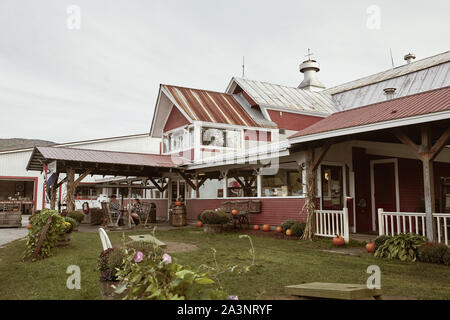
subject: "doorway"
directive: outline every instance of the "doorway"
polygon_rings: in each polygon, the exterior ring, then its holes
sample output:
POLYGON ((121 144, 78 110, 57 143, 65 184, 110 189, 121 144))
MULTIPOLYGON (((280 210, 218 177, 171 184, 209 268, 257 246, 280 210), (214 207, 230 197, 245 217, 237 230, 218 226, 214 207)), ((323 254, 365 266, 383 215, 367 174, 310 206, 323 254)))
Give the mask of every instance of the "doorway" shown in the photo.
POLYGON ((381 208, 389 212, 397 212, 400 210, 399 199, 398 165, 397 159, 387 159, 383 160, 374 160, 370 161, 371 185, 372 211, 372 230, 374 231, 378 230, 378 209, 381 208))

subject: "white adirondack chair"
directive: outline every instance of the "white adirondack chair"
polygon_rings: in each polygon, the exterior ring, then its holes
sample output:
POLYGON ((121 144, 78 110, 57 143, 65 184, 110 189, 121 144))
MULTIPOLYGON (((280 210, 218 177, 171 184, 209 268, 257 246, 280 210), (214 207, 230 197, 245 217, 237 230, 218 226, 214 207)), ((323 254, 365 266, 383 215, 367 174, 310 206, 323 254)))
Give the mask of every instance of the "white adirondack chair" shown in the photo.
POLYGON ((112 246, 110 240, 106 232, 103 228, 99 228, 99 232, 101 243, 102 241, 103 251, 113 247, 112 246))

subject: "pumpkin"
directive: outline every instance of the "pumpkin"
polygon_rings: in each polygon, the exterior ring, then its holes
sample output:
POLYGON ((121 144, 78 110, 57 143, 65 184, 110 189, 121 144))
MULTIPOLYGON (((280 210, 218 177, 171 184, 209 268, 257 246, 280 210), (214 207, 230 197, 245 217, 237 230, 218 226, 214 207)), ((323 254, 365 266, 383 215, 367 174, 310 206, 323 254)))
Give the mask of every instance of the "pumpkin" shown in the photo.
POLYGON ((333 238, 333 244, 336 246, 341 246, 345 244, 345 241, 343 237, 341 236, 337 236, 333 238))
POLYGON ((175 204, 177 206, 181 206, 182 202, 181 204, 181 201, 176 201, 175 204))
POLYGON ((375 252, 375 242, 371 242, 367 243, 365 247, 367 251, 367 252, 371 253, 375 252))
POLYGON ((259 230, 260 229, 259 225, 254 225, 253 228, 253 230, 259 230))
POLYGON ((262 226, 264 227, 261 229, 265 232, 271 231, 270 230, 270 225, 266 224, 262 226))
POLYGON ((30 229, 31 228, 31 224, 28 224, 27 227, 27 229, 30 229))
POLYGON ((203 225, 202 221, 197 221, 196 226, 198 227, 202 227, 203 225))
POLYGON ((238 215, 239 212, 237 211, 239 210, 233 209, 232 211, 232 215, 238 215))
POLYGON ((292 231, 289 229, 286 230, 286 235, 289 236, 293 235, 292 234, 292 231))
POLYGON ((282 233, 283 230, 281 226, 278 226, 276 229, 276 230, 278 233, 282 233))

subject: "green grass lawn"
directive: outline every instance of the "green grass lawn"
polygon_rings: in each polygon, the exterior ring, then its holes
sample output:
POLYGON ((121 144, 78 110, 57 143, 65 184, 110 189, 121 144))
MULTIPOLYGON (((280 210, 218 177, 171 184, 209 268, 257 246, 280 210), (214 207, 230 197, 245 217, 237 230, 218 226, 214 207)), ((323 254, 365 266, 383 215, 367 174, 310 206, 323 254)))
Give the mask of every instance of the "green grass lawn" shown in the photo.
MULTIPOLYGON (((383 260, 369 256, 358 257, 325 252, 320 250, 332 248, 331 240, 320 240, 312 242, 280 240, 260 236, 252 236, 256 254, 256 264, 251 272, 240 274, 225 274, 221 276, 221 281, 228 294, 238 295, 240 299, 262 299, 267 298, 276 299, 284 296, 284 286, 309 282, 317 282, 366 283, 368 276, 366 270, 369 265, 378 265, 382 272, 381 282, 385 295, 417 298, 422 299, 450 299, 450 267, 440 265, 383 260)), ((101 243, 97 233, 83 233, 73 233, 70 247, 55 249, 53 257, 37 262, 21 262, 24 245, 24 240, 14 242, 0 249, 0 299, 99 299, 97 258, 101 250, 101 243), (67 290, 66 285, 67 276, 66 270, 69 265, 78 265, 81 269, 81 290, 67 290)), ((159 231, 155 234, 161 241, 174 241, 195 244, 200 250, 171 254, 180 263, 195 266, 206 263, 213 264, 212 248, 217 249, 217 259, 220 264, 235 264, 248 265, 252 261, 248 251, 250 247, 248 239, 240 239, 238 233, 206 234, 197 229, 182 229, 184 230, 159 231)), ((121 242, 122 233, 109 233, 113 245, 121 242)), ((129 234, 139 234, 146 233, 141 231, 129 234)))

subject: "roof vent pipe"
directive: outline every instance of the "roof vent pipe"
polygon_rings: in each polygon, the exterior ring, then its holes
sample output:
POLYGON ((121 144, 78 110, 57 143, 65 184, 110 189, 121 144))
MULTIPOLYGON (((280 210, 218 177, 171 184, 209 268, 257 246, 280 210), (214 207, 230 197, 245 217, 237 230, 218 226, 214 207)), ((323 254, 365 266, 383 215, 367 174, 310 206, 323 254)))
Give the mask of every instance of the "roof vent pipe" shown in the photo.
POLYGON ((412 63, 413 61, 416 57, 414 54, 410 53, 408 53, 408 54, 404 56, 404 59, 407 63, 408 64, 412 63))
POLYGON ((307 89, 313 91, 319 91, 325 89, 325 86, 317 79, 317 74, 320 70, 320 65, 314 60, 309 59, 305 61, 300 65, 300 72, 304 74, 304 79, 298 87, 300 89, 307 89))
POLYGON ((396 88, 387 88, 383 89, 383 90, 386 96, 386 100, 389 100, 394 98, 394 93, 395 95, 396 88))

